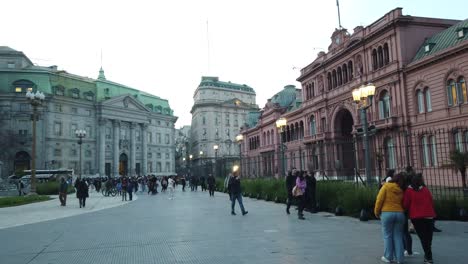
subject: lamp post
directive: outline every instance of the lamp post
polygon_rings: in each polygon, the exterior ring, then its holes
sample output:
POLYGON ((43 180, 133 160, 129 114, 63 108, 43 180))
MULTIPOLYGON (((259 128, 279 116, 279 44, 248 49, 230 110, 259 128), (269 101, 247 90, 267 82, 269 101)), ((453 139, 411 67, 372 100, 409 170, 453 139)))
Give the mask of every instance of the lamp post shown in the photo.
POLYGON ((192 173, 191 171, 192 167, 191 169, 193 156, 191 153, 189 156, 189 167, 190 177, 192 173))
POLYGON ((282 133, 284 132, 284 128, 287 124, 287 119, 283 118, 281 118, 276 121, 276 128, 277 126, 280 142, 280 146, 279 146, 281 153, 281 167, 282 165, 281 172, 283 177, 287 176, 286 175, 285 166, 285 158, 284 154, 285 148, 284 143, 282 139, 282 133))
POLYGON ((82 129, 80 130, 76 130, 75 133, 76 137, 79 138, 78 143, 80 147, 79 148, 79 167, 80 171, 79 175, 81 179, 82 177, 82 143, 83 143, 82 139, 86 137, 86 130, 82 130, 82 129))
POLYGON ((215 156, 214 169, 213 176, 215 176, 216 178, 217 168, 217 159, 218 149, 219 147, 216 143, 213 147, 213 148, 215 152, 215 156))
POLYGON ((354 102, 358 105, 360 111, 362 124, 363 124, 363 133, 365 153, 365 170, 366 180, 369 187, 372 183, 371 176, 370 161, 369 136, 367 114, 367 110, 372 104, 372 100, 375 93, 375 87, 372 83, 366 84, 368 85, 363 85, 359 88, 353 89, 352 94, 354 102))
POLYGON ((45 96, 42 92, 36 91, 36 94, 31 91, 27 91, 26 96, 33 108, 33 112, 31 117, 32 121, 32 150, 31 173, 31 181, 30 194, 34 195, 37 194, 36 191, 36 168, 35 164, 36 158, 36 122, 38 119, 38 115, 37 111, 38 107, 42 105, 43 101, 45 100, 45 96))
POLYGON ((241 173, 242 171, 242 143, 244 138, 242 134, 238 134, 240 135, 237 135, 235 139, 239 146, 239 164, 240 168, 239 173, 242 177, 241 173))

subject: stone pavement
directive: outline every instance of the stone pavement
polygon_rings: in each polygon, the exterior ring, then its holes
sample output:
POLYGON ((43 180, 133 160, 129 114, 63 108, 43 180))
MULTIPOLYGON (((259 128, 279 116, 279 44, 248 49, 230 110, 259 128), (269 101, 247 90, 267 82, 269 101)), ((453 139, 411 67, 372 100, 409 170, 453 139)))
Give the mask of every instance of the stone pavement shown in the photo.
MULTIPOLYGON (((216 192, 214 198, 208 196, 207 192, 182 192, 178 189, 174 200, 167 200, 168 194, 159 194, 155 196, 140 195, 138 200, 121 206, 80 215, 0 230, 0 263, 12 264, 63 263, 246 263, 338 263, 357 263, 361 264, 380 263, 383 250, 379 221, 363 222, 347 217, 335 217, 327 213, 311 214, 306 213, 307 221, 298 220, 296 215, 285 215, 285 205, 245 198, 244 203, 250 214, 243 217, 237 207, 238 216, 231 216, 227 195, 216 192)), ((466 247, 468 240, 468 224, 459 222, 441 222, 436 223, 444 232, 435 234, 433 251, 436 263, 466 263, 466 247)), ((409 259, 406 263, 423 263, 422 255, 409 259)), ((418 238, 413 236, 414 250, 422 252, 418 238)))
MULTIPOLYGON (((53 200, 13 207, 0 208, 0 229, 46 221, 97 211, 122 205, 129 202, 122 202, 120 197, 105 197, 100 193, 90 191, 89 196, 86 201, 86 208, 79 208, 79 203, 76 194, 69 194, 67 198, 67 206, 64 207, 60 206, 60 202, 57 195, 52 195, 53 200)), ((138 198, 134 195, 133 200, 138 198)))

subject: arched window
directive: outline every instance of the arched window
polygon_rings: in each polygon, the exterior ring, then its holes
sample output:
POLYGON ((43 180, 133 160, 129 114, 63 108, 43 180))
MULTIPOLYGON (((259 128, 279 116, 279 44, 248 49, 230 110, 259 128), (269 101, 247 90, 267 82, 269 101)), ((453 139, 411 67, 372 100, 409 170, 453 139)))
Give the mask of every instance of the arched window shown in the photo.
POLYGON ((457 97, 458 99, 456 85, 455 80, 451 79, 447 81, 447 91, 448 105, 451 106, 456 106, 458 103, 457 97))
POLYGON ((299 123, 300 139, 303 139, 304 137, 304 123, 305 122, 301 121, 299 123))
POLYGON ((383 67, 383 50, 381 46, 379 46, 378 49, 378 66, 379 68, 383 67))
POLYGON ((18 80, 14 82, 13 83, 14 91, 17 93, 25 92, 29 91, 33 92, 36 85, 32 82, 28 80, 18 80))
POLYGON ((384 140, 384 148, 386 165, 388 169, 394 169, 395 167, 396 162, 395 157, 395 148, 394 143, 392 138, 388 137, 384 140))
POLYGON ((337 74, 338 87, 339 86, 343 85, 342 84, 342 72, 341 67, 338 67, 337 74))
POLYGON ((332 76, 333 88, 336 88, 337 86, 337 79, 336 70, 333 70, 332 72, 332 76))
POLYGON ((312 115, 309 120, 310 132, 311 137, 312 135, 316 135, 316 121, 314 115, 312 115))
POLYGON ((389 56, 389 48, 387 43, 385 43, 383 49, 384 63, 386 66, 389 62, 390 61, 389 56))
POLYGON ((330 90, 332 89, 332 79, 330 71, 327 75, 328 87, 329 91, 330 90))
POLYGON ((372 62, 373 70, 376 70, 378 67, 377 55, 377 51, 374 49, 373 48, 372 55, 372 62))
POLYGON ((271 144, 270 139, 270 131, 267 131, 267 145, 270 145, 271 144))
POLYGON ((425 112, 424 99, 424 95, 422 91, 421 90, 417 90, 417 94, 416 92, 417 97, 418 113, 423 113, 425 112))
POLYGON ((343 82, 345 85, 348 81, 348 72, 346 63, 342 66, 343 72, 343 82))
POLYGON ((315 87, 314 82, 311 83, 310 94, 311 98, 315 96, 315 87))
POLYGON ((71 89, 71 94, 72 98, 79 98, 80 96, 80 92, 78 88, 75 88, 71 89))
POLYGON ((427 112, 431 112, 432 110, 431 96, 430 91, 428 87, 425 87, 424 91, 425 101, 426 110, 427 112))
POLYGON ((353 78, 353 63, 354 62, 350 61, 348 63, 348 72, 349 78, 348 78, 350 82, 353 78))
POLYGON ((390 96, 388 92, 389 91, 383 91, 380 96, 379 103, 378 101, 379 114, 379 118, 382 119, 389 118, 390 116, 390 96))

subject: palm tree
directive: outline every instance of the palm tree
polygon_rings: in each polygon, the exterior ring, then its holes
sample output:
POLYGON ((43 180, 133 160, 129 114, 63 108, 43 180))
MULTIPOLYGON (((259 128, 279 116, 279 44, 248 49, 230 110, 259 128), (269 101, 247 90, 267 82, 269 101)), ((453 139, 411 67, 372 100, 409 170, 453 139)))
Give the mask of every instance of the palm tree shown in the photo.
POLYGON ((468 152, 461 152, 458 150, 454 150, 450 155, 450 159, 457 170, 461 173, 462 179, 462 183, 464 190, 466 187, 466 167, 468 164, 468 152))

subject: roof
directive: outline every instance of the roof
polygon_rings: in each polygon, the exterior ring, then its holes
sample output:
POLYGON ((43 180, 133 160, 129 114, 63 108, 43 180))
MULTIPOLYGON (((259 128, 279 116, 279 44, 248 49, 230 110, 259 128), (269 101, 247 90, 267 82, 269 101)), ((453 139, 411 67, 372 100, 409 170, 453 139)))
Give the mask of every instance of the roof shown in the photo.
POLYGON ((1 53, 14 52, 18 52, 18 51, 11 48, 7 46, 0 46, 0 51, 1 53))
POLYGON ((286 85, 283 90, 274 95, 271 99, 272 103, 276 103, 281 107, 290 107, 296 100, 297 95, 298 97, 298 93, 296 92, 297 88, 293 85, 286 85))
POLYGON ((219 78, 217 77, 202 76, 202 79, 198 87, 202 87, 209 86, 214 87, 225 88, 234 90, 243 91, 254 93, 255 93, 254 89, 251 87, 245 84, 236 84, 231 82, 227 82, 219 81, 219 78))
POLYGON ((455 46, 461 42, 468 40, 468 19, 460 22, 443 31, 440 32, 427 39, 419 49, 414 58, 413 62, 424 58, 428 56, 432 55, 449 48, 455 46), (458 37, 458 33, 459 29, 464 31, 464 36, 461 38, 458 37), (429 45, 430 49, 426 53, 426 46, 429 45))
POLYGON ((248 127, 251 128, 256 126, 261 115, 261 112, 257 111, 252 111, 254 112, 250 112, 247 114, 246 121, 245 121, 248 127))

